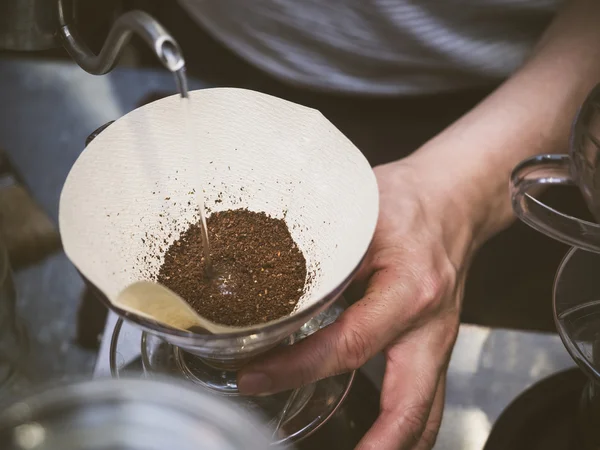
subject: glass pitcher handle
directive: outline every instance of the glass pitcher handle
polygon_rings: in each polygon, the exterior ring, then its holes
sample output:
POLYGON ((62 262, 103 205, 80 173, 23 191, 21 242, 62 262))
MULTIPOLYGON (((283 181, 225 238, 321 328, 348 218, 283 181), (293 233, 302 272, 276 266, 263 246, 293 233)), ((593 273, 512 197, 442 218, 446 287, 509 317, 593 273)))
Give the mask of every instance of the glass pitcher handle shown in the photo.
POLYGON ((577 185, 571 175, 570 170, 572 163, 569 155, 539 155, 522 161, 513 171, 510 182, 511 199, 513 209, 518 218, 536 230, 564 243, 586 250, 594 252, 600 252, 600 225, 575 218, 561 213, 553 209, 536 199, 531 194, 537 188, 550 185, 577 185))

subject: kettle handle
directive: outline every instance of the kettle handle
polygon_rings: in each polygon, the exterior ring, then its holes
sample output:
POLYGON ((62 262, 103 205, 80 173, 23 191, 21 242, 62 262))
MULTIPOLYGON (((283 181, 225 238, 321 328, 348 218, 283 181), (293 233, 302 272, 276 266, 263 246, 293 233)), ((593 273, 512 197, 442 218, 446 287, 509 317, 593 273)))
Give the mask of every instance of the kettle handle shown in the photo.
POLYGON ((563 214, 551 208, 532 196, 534 192, 539 191, 541 187, 551 185, 576 185, 570 171, 572 163, 569 155, 555 155, 538 155, 522 161, 512 172, 510 182, 510 191, 513 210, 519 219, 536 230, 561 242, 586 250, 594 252, 600 252, 600 225, 563 214))

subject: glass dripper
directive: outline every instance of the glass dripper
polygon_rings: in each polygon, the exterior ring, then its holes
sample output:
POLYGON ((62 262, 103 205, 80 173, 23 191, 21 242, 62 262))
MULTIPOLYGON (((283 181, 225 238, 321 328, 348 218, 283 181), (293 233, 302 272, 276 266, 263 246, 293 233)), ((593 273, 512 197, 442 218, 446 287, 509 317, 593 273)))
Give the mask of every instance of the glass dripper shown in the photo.
POLYGON ((143 106, 114 122, 90 142, 69 173, 60 198, 59 222, 62 240, 66 254, 101 300, 115 312, 150 333, 220 369, 235 370, 253 358, 281 343, 313 318, 327 309, 350 283, 369 247, 378 218, 378 188, 372 169, 360 151, 318 111, 257 92, 240 89, 220 88, 190 92, 189 111, 194 147, 190 150, 181 117, 181 101, 176 95, 143 106), (241 331, 222 335, 211 335, 179 331, 114 307, 113 298, 131 282, 153 277, 160 265, 167 245, 175 240, 197 217, 195 193, 199 181, 206 204, 213 211, 244 208, 284 219, 296 243, 306 257, 309 276, 306 289, 295 311, 289 316, 241 331))
POLYGON ((559 334, 570 355, 589 379, 588 383, 582 395, 578 417, 578 430, 585 449, 597 449, 600 445, 600 428, 596 425, 600 419, 600 276, 600 254, 579 249, 573 248, 567 254, 560 266, 555 279, 553 300, 554 316, 559 334))

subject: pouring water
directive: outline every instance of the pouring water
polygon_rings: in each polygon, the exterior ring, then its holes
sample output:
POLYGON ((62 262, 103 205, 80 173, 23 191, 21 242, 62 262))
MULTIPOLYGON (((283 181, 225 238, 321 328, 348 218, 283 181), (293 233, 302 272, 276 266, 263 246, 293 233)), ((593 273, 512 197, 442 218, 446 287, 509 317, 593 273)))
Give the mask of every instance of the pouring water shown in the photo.
MULTIPOLYGON (((196 199, 201 221, 201 232, 205 265, 205 275, 210 278, 213 274, 212 261, 210 254, 210 246, 206 221, 205 206, 205 201, 201 184, 202 177, 200 172, 200 164, 192 164, 196 173, 194 174, 196 199)), ((186 137, 185 141, 188 147, 188 151, 189 155, 194 155, 194 142, 190 117, 190 101, 188 90, 186 72, 184 66, 174 72, 177 87, 181 97, 181 105, 182 121, 184 125, 186 137)))

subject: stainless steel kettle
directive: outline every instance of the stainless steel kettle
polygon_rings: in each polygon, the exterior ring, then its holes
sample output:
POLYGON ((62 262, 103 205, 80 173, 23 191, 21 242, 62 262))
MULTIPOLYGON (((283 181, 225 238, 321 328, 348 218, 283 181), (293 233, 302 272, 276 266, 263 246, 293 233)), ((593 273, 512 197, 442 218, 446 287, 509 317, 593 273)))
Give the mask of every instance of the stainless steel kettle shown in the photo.
POLYGON ((94 54, 81 39, 75 26, 75 0, 0 0, 0 48, 9 50, 26 51, 43 50, 63 46, 78 65, 88 72, 97 75, 109 72, 114 66, 121 51, 133 33, 138 34, 152 49, 162 63, 169 71, 176 72, 185 65, 178 45, 171 35, 150 15, 141 11, 131 11, 122 15, 115 21, 99 54, 94 54))

